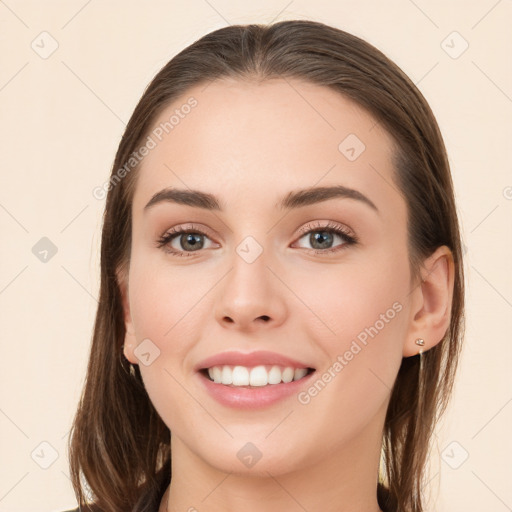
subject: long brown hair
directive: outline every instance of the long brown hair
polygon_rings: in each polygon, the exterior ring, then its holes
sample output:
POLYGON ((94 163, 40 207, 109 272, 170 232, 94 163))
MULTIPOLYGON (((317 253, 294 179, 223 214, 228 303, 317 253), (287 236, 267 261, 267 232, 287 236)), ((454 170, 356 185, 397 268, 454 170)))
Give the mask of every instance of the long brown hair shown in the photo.
POLYGON ((443 139, 433 114, 422 94, 400 68, 374 47, 358 37, 319 22, 294 20, 265 25, 235 25, 211 32, 183 50, 165 65, 150 83, 135 109, 119 145, 108 186, 101 244, 101 273, 100 294, 85 384, 74 420, 69 442, 71 479, 79 505, 85 510, 91 499, 103 511, 152 510, 158 503, 141 503, 142 496, 157 496, 170 472, 170 433, 153 406, 145 390, 138 366, 129 365, 122 352, 125 330, 122 303, 116 271, 129 265, 131 237, 131 205, 137 174, 136 166, 129 172, 119 172, 148 135, 156 118, 167 106, 193 86, 226 77, 258 81, 274 78, 294 78, 334 89, 368 111, 391 135, 395 143, 395 182, 405 199, 408 211, 408 246, 412 275, 418 276, 422 261, 442 245, 448 246, 454 255, 455 275, 450 327, 441 342, 423 354, 423 371, 419 372, 419 356, 404 358, 393 387, 384 426, 382 458, 385 469, 377 488, 378 503, 383 510, 421 512, 424 471, 434 426, 445 409, 452 390, 464 329, 464 281, 461 242, 451 176, 443 139))

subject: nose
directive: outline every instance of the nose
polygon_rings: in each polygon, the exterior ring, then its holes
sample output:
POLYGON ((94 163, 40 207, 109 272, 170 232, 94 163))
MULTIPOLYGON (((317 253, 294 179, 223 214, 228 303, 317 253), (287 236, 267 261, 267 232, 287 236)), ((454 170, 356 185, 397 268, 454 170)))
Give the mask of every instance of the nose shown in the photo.
POLYGON ((268 265, 264 252, 254 261, 250 263, 235 253, 232 267, 219 287, 215 313, 216 319, 223 328, 233 329, 248 332, 252 332, 262 329, 274 328, 282 324, 286 315, 286 306, 283 294, 287 293, 286 289, 268 265))

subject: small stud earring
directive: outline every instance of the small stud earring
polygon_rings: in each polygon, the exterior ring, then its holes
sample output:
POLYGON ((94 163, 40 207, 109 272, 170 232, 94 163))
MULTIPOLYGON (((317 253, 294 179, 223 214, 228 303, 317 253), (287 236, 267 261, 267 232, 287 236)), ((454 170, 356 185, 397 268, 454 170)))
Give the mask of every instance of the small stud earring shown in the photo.
MULTIPOLYGON (((415 343, 420 346, 424 346, 425 345, 425 341, 423 339, 419 338, 415 340, 415 343)), ((422 355, 423 351, 421 348, 419 351, 420 356, 422 355)))

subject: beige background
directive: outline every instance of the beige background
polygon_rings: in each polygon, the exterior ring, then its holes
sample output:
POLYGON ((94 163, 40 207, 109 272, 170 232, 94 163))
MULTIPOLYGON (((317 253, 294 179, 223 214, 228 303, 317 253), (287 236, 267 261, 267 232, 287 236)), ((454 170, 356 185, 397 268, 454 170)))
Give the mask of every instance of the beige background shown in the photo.
POLYGON ((58 511, 75 505, 67 464, 66 439, 84 377, 98 290, 98 253, 103 201, 94 198, 91 191, 106 180, 123 128, 148 81, 175 53, 209 31, 229 24, 303 18, 329 23, 367 39, 396 61, 420 88, 436 114, 448 148, 467 252, 467 337, 454 398, 438 434, 432 458, 429 512, 512 511, 511 469, 512 447, 510 432, 512 413, 511 361, 512 253, 511 219, 512 203, 512 70, 510 56, 512 45, 512 0, 481 0, 472 2, 411 0, 375 1, 322 0, 313 2, 296 0, 236 2, 227 0, 151 1, 39 1, 8 0, 0 3, 0 51, 1 159, 0 218, 1 234, 0 303, 1 368, 0 377, 0 511, 58 511), (43 236, 49 238, 59 251, 42 262, 31 250, 43 236))

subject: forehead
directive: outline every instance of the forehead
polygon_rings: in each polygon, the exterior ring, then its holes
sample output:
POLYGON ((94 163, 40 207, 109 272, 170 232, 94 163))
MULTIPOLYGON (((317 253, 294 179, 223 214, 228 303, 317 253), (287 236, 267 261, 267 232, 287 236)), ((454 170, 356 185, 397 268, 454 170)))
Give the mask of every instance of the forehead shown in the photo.
POLYGON ((135 210, 141 211, 150 198, 161 189, 171 187, 199 189, 221 197, 226 206, 231 206, 235 212, 240 206, 269 207, 292 188, 339 185, 355 188, 374 198, 376 203, 396 199, 398 192, 391 182, 394 171, 392 164, 393 140, 371 115, 348 98, 329 88, 287 78, 254 83, 229 79, 216 81, 191 88, 160 113, 149 134, 155 145, 144 158, 140 166, 133 206, 135 210))

